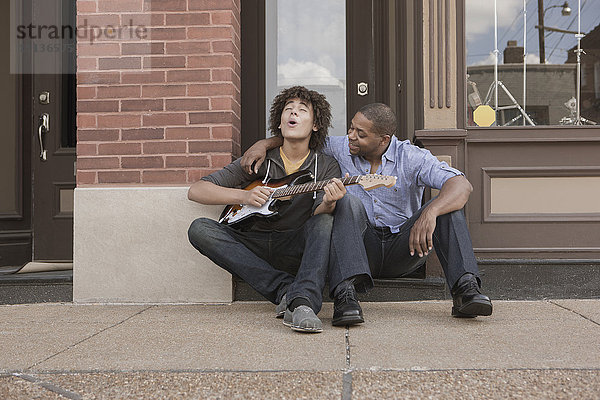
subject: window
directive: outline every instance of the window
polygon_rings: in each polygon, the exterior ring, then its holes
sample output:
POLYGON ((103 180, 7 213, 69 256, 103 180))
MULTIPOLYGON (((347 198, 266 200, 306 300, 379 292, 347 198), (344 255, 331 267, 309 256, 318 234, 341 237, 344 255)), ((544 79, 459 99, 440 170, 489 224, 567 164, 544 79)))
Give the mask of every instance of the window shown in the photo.
POLYGON ((325 95, 332 107, 332 127, 329 135, 344 135, 346 131, 346 17, 345 0, 266 0, 266 82, 267 122, 268 120, 268 109, 273 99, 282 89, 292 86, 301 85, 325 95))
POLYGON ((552 0, 504 0, 490 1, 466 0, 467 84, 467 120, 469 126, 478 126, 477 115, 474 111, 483 106, 490 106, 496 113, 496 126, 573 125, 600 123, 600 74, 599 70, 600 60, 600 0, 581 0, 581 11, 578 1, 552 0), (582 51, 577 60, 578 36, 582 51))

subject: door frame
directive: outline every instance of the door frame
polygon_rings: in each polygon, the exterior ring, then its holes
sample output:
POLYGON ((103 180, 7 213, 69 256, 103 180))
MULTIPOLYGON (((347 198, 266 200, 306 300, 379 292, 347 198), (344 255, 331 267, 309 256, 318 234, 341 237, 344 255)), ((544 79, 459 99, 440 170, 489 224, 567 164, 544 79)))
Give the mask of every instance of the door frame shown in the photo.
MULTIPOLYGON (((393 0, 346 0, 347 98, 347 121, 351 120, 354 114, 362 105, 373 102, 381 102, 392 106, 398 118, 398 129, 397 136, 401 139, 414 140, 414 131, 423 128, 423 117, 422 18, 422 2, 397 2, 393 0), (369 94, 363 97, 356 95, 356 84, 366 79, 369 84, 369 94), (360 57, 365 52, 369 53, 368 64, 360 57), (389 40, 392 35, 406 40, 389 40), (365 16, 370 20, 369 24, 364 23, 365 16)), ((265 119, 265 109, 270 100, 265 97, 265 0, 243 0, 241 4, 241 52, 242 56, 241 81, 242 122, 241 143, 242 152, 246 150, 255 142, 266 137, 267 125, 265 119)))

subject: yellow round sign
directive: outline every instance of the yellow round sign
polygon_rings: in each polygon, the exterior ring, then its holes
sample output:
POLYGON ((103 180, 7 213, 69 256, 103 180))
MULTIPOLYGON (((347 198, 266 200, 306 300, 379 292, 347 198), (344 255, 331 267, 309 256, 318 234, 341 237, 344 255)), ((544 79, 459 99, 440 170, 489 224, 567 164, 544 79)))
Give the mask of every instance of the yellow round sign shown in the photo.
POLYGON ((475 110, 473 114, 473 119, 475 123, 479 126, 491 126, 495 121, 495 112, 491 106, 487 105, 479 105, 475 110))

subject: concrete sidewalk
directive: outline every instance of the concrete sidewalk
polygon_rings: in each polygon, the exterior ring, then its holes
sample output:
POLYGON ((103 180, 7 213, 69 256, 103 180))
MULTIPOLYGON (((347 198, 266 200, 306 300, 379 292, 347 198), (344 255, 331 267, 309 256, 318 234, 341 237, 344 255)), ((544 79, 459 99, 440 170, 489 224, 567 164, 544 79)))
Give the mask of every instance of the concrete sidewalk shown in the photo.
POLYGON ((493 316, 474 319, 458 319, 450 317, 451 301, 386 303, 363 303, 366 324, 349 328, 331 327, 332 304, 326 304, 319 315, 325 324, 322 334, 304 334, 293 332, 274 317, 274 306, 266 303, 236 303, 229 305, 94 305, 48 304, 0 306, 0 398, 310 398, 345 399, 416 398, 600 398, 600 300, 550 300, 526 302, 495 301, 493 316))

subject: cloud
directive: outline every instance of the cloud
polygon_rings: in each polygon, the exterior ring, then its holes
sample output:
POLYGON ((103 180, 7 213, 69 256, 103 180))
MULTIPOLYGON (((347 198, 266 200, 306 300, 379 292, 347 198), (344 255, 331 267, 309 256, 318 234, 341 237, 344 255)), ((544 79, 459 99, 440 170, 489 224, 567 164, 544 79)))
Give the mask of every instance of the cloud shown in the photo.
MULTIPOLYGON (((472 65, 476 66, 481 65, 493 65, 495 62, 495 57, 493 53, 491 51, 488 56, 482 59, 471 64, 472 65)), ((499 64, 501 61, 502 60, 499 60, 499 64)))
MULTIPOLYGON (((494 30, 494 1, 490 0, 466 0, 466 33, 467 41, 472 41, 477 39, 483 34, 494 30)), ((502 28, 509 27, 514 20, 516 16, 523 12, 523 0, 497 0, 498 28, 502 28)))
POLYGON ((343 77, 346 73, 346 21, 345 2, 340 0, 278 0, 276 4, 277 14, 277 56, 279 64, 285 63, 290 59, 308 62, 310 61, 326 66, 334 76, 343 77))
POLYGON ((535 54, 532 54, 528 53, 526 58, 527 64, 538 64, 540 63, 540 59, 539 55, 535 54))
POLYGON ((299 61, 289 58, 285 64, 279 64, 278 69, 277 86, 304 85, 306 86, 311 85, 323 85, 344 87, 344 85, 339 79, 335 78, 330 70, 324 66, 310 61, 299 61))

